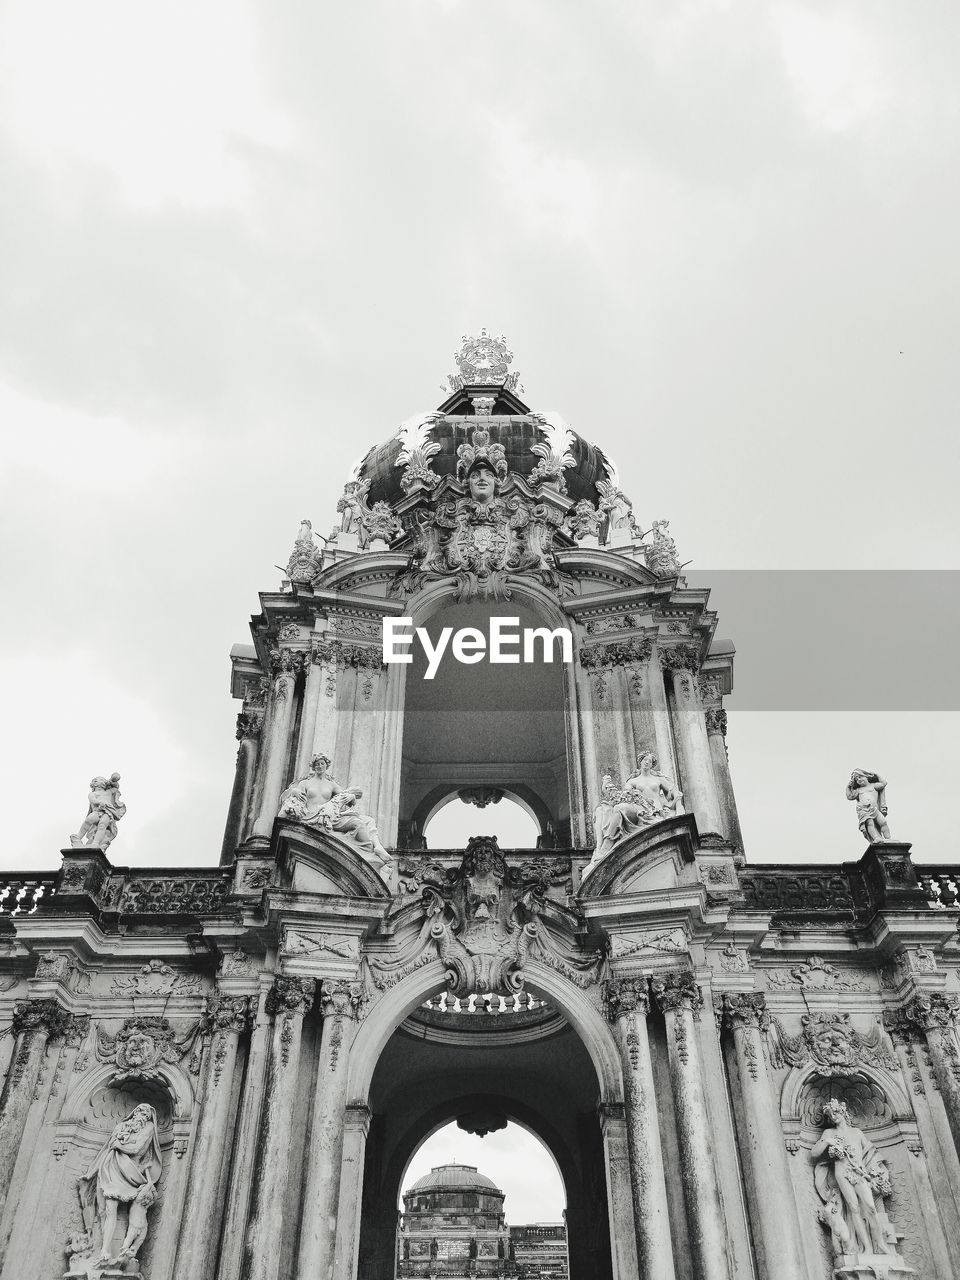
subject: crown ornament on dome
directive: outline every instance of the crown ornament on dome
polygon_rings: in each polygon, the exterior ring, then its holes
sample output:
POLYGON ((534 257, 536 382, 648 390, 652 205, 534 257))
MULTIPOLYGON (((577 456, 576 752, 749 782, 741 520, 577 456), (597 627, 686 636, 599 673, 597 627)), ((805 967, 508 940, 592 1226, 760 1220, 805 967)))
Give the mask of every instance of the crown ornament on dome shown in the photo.
POLYGON ((489 430, 479 427, 473 430, 470 444, 461 444, 457 450, 457 478, 462 484, 473 468, 481 464, 488 465, 501 483, 505 479, 508 469, 504 447, 498 443, 491 443, 489 430))
POLYGON ((448 380, 451 390, 455 392, 468 387, 495 387, 510 391, 517 389, 520 374, 508 370, 514 356, 503 335, 491 336, 483 327, 477 337, 462 336, 460 350, 453 356, 459 373, 449 375, 448 380))

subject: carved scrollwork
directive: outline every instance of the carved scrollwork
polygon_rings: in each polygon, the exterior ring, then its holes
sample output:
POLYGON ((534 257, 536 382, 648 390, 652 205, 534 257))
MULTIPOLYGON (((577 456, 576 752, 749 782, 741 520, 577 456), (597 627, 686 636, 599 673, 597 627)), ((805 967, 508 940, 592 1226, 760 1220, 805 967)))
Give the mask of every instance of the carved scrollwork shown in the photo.
POLYGON ((771 1061, 775 1067, 803 1067, 810 1064, 817 1075, 852 1075, 864 1064, 890 1071, 898 1070, 897 1063, 887 1049, 879 1025, 866 1033, 859 1032, 851 1024, 849 1014, 818 1012, 801 1016, 801 1034, 789 1036, 778 1018, 772 1018, 768 1035, 771 1061))
POLYGON ((525 960, 532 957, 564 976, 570 982, 585 989, 598 981, 602 960, 600 951, 580 951, 561 927, 570 913, 548 896, 549 890, 566 881, 570 874, 569 859, 529 859, 519 868, 509 867, 494 838, 472 837, 459 868, 445 869, 427 860, 403 859, 400 863, 401 885, 407 893, 420 892, 426 913, 419 935, 397 957, 369 957, 366 964, 375 988, 385 990, 419 967, 438 957, 446 967, 448 988, 458 997, 478 992, 510 996, 523 989, 525 960))
POLYGON ((765 1031, 769 1028, 770 1018, 763 993, 755 992, 725 993, 723 997, 723 1019, 726 1026, 733 1030, 744 1028, 749 1028, 765 1031))
POLYGON ((98 1028, 95 1050, 98 1061, 113 1064, 117 1069, 114 1081, 118 1083, 128 1080, 150 1080, 162 1075, 162 1064, 178 1064, 193 1048, 201 1028, 201 1022, 197 1021, 184 1038, 178 1040, 176 1033, 167 1019, 160 1017, 134 1017, 126 1020, 117 1034, 113 1037, 98 1028))

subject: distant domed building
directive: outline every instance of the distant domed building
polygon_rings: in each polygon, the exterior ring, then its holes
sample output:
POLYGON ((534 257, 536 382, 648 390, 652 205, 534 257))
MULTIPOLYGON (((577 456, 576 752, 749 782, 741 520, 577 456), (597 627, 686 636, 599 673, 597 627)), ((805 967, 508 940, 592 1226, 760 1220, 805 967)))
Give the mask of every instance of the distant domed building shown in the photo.
POLYGON ((554 1277, 567 1280, 566 1231, 562 1223, 507 1227, 504 1214, 505 1193, 475 1167, 456 1163, 434 1167, 403 1194, 404 1209, 398 1235, 397 1277, 452 1276, 554 1277))
POLYGON ((464 1267, 467 1262, 476 1261, 471 1274, 486 1276, 516 1273, 515 1267, 505 1273, 503 1264, 509 1260, 509 1233, 504 1216, 504 1192, 474 1166, 452 1164, 436 1167, 415 1182, 403 1196, 404 1208, 399 1234, 398 1277, 426 1276, 430 1274, 468 1274, 464 1267))

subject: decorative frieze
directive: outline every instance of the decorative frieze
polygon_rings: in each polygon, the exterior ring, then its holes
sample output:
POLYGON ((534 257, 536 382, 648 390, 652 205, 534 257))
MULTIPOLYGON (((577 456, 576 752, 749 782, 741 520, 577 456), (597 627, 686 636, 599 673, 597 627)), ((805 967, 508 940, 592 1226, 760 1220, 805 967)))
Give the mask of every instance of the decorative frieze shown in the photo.
POLYGON ((653 649, 653 640, 649 637, 636 637, 628 639, 582 647, 579 652, 580 665, 590 671, 603 667, 624 666, 648 662, 653 649))
POLYGON ((167 997, 175 993, 178 995, 197 994, 200 982, 200 975, 179 972, 155 957, 133 974, 120 974, 114 977, 111 988, 111 994, 147 997, 167 997))
POLYGON ((222 908, 229 891, 229 884, 223 877, 211 878, 197 878, 172 876, 163 878, 131 878, 124 882, 117 908, 122 914, 153 914, 194 915, 217 914, 222 908))

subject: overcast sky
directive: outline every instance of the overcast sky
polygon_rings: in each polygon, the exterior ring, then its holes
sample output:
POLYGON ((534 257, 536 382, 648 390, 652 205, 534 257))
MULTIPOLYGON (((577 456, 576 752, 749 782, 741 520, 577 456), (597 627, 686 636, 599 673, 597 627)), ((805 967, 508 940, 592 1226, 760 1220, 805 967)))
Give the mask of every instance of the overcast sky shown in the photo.
MULTIPOLYGON (((960 111, 960 12, 954 4, 644 3, 245 3, 7 0, 0 8, 0 383, 5 691, 5 866, 49 868, 85 813, 88 778, 117 768, 129 810, 110 856, 124 864, 216 862, 236 754, 227 653, 280 575, 302 516, 326 533, 351 463, 413 412, 436 406, 462 332, 505 331, 532 407, 556 411, 615 456, 643 527, 663 516, 696 569, 957 568, 956 453, 960 111)), ((856 859, 864 847, 842 788, 854 764, 881 770, 889 780, 890 826, 924 860, 955 859, 952 813, 941 798, 960 768, 956 713, 888 713, 879 690, 875 712, 738 711, 731 701, 730 756, 751 860, 856 859)), ((926 640, 879 595, 862 619, 864 652, 881 630, 901 635, 901 667, 923 666, 926 640)), ((751 638, 732 634, 746 664, 751 638)))

